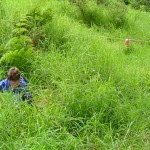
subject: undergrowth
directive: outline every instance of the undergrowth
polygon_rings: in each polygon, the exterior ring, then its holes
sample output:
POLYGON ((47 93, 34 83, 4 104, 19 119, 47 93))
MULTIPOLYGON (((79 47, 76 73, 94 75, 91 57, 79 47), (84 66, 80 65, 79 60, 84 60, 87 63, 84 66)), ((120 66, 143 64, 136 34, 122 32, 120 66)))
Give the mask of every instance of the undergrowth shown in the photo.
MULTIPOLYGON (((148 30, 149 24, 149 13, 136 11, 127 6, 117 1, 66 0, 66 1, 49 0, 40 1, 36 0, 34 1, 22 1, 22 11, 18 20, 14 23, 10 25, 10 29, 1 26, 0 31, 3 31, 3 36, 0 37, 1 44, 0 49, 0 77, 4 79, 4 72, 11 66, 16 66, 20 69, 22 74, 26 75, 30 82, 29 88, 32 92, 33 98, 33 107, 29 106, 23 103, 16 105, 11 104, 11 93, 0 93, 0 149, 65 149, 82 149, 118 149, 122 150, 127 149, 147 149, 150 147, 149 116, 150 103, 149 94, 150 86, 149 73, 149 43, 131 41, 128 47, 125 47, 124 42, 125 38, 148 39, 150 34, 148 30)), ((17 2, 12 3, 7 1, 3 6, 3 18, 13 18, 16 10, 9 12, 8 8, 13 7, 19 7, 17 2)))

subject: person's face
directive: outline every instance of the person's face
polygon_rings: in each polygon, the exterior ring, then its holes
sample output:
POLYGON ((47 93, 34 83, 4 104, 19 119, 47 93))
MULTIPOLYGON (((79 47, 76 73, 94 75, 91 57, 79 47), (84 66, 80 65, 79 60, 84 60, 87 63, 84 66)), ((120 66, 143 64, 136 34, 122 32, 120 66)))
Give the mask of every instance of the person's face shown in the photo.
POLYGON ((9 81, 10 86, 13 88, 14 88, 18 87, 19 83, 19 80, 15 81, 9 81))

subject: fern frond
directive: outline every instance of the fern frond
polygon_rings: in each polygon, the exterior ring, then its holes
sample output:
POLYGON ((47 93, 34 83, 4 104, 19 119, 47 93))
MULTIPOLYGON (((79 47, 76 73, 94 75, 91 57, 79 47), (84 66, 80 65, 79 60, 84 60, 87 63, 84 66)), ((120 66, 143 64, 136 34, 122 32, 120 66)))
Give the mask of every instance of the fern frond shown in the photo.
POLYGON ((29 25, 28 24, 23 22, 20 22, 15 25, 19 28, 27 28, 29 25))
POLYGON ((14 45, 17 44, 18 40, 18 37, 15 37, 11 38, 5 46, 5 49, 9 49, 10 48, 14 45))
POLYGON ((28 32, 29 31, 25 28, 15 28, 12 32, 13 34, 18 35, 24 34, 28 32))

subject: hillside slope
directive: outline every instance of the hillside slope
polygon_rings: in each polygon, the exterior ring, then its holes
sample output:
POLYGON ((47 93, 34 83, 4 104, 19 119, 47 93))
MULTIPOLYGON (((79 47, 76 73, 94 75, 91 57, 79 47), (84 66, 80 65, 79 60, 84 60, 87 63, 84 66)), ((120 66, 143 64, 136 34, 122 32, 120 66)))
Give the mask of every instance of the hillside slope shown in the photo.
POLYGON ((5 72, 10 66, 17 66, 30 82, 29 88, 33 96, 33 107, 31 108, 21 103, 18 107, 11 104, 11 94, 7 93, 0 93, 0 149, 65 149, 97 149, 145 149, 149 149, 150 145, 150 133, 149 129, 150 117, 150 102, 149 93, 150 81, 149 77, 150 73, 149 69, 150 61, 149 59, 150 33, 149 27, 150 23, 150 14, 147 12, 141 12, 130 8, 119 2, 98 5, 93 1, 71 1, 43 0, 42 2, 38 0, 29 0, 18 2, 14 0, 10 1, 6 0, 5 3, 1 2, 1 17, 0 28, 1 34, 0 39, 1 43, 0 50, 0 72, 1 78, 4 78, 5 72), (133 39, 129 41, 129 46, 125 46, 124 43, 126 38, 133 39))

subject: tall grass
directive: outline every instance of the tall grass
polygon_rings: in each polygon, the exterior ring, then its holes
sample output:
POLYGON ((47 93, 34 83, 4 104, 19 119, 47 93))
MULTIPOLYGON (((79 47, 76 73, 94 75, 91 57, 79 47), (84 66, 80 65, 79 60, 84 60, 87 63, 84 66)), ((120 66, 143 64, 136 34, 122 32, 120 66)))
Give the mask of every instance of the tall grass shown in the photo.
MULTIPOLYGON (((11 104, 11 93, 0 93, 0 149, 84 149, 146 149, 150 146, 149 141, 149 118, 150 103, 149 94, 149 43, 131 42, 128 48, 124 46, 124 38, 128 37, 146 39, 150 36, 149 31, 147 31, 149 14, 139 12, 129 9, 126 22, 120 29, 113 26, 109 29, 105 26, 98 26, 93 24, 89 27, 82 21, 83 17, 78 7, 67 1, 58 1, 54 0, 41 2, 37 0, 33 1, 21 1, 22 11, 18 17, 24 16, 29 10, 30 6, 34 8, 34 2, 38 9, 43 9, 51 8, 53 12, 53 17, 42 29, 42 33, 46 36, 45 40, 41 40, 42 45, 33 52, 34 57, 30 60, 31 64, 32 70, 27 73, 21 72, 26 75, 30 82, 29 88, 32 92, 33 98, 33 107, 28 106, 24 103, 20 103, 16 105, 11 104), (103 36, 112 37, 119 37, 116 39, 104 38, 103 36)), ((8 0, 5 4, 5 11, 9 14, 8 8, 18 8, 19 6, 16 1, 12 1, 10 5, 8 0)), ((1 68, 0 75, 2 76, 4 71, 1 68)), ((12 17, 15 11, 11 10, 12 17)), ((98 5, 94 4, 95 8, 98 5)), ((15 20, 15 17, 10 18, 15 20)))

